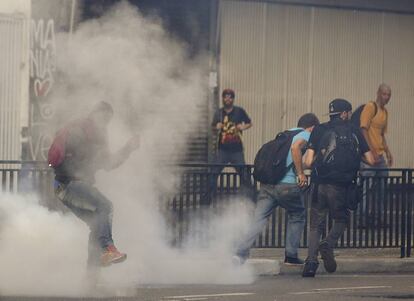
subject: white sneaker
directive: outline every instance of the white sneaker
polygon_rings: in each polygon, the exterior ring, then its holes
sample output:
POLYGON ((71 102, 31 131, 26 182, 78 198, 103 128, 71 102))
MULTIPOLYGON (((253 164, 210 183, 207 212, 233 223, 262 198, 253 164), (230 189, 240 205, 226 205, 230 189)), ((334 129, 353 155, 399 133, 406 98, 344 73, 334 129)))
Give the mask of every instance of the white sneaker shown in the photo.
POLYGON ((246 260, 247 259, 243 259, 242 257, 235 255, 233 256, 232 257, 232 262, 234 266, 240 266, 244 264, 246 260))

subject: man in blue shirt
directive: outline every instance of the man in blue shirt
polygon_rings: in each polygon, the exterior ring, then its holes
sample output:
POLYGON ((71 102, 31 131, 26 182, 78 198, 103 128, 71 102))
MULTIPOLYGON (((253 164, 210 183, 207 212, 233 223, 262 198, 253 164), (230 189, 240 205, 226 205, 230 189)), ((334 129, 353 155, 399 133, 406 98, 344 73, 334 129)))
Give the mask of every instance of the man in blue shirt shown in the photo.
POLYGON ((286 234, 285 264, 304 264, 303 260, 298 258, 298 249, 305 222, 305 211, 304 200, 302 196, 302 189, 307 186, 307 178, 303 172, 302 159, 303 151, 306 146, 313 128, 320 123, 318 119, 313 113, 308 113, 299 118, 297 127, 289 130, 294 131, 300 129, 304 130, 294 136, 291 145, 291 150, 288 154, 286 165, 287 167, 291 166, 282 180, 277 185, 261 184, 257 205, 255 210, 253 223, 250 229, 237 249, 234 261, 243 262, 247 259, 251 247, 254 243, 258 234, 261 233, 263 228, 267 222, 267 219, 276 207, 280 206, 287 210, 288 216, 288 222, 286 234))

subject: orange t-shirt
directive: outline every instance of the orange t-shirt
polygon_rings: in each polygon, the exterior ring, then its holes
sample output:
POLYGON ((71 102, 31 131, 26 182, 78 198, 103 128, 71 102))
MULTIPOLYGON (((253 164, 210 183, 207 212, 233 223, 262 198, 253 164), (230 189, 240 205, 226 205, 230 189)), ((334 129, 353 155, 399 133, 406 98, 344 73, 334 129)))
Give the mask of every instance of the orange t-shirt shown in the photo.
POLYGON ((385 132, 386 134, 388 119, 388 113, 386 109, 382 109, 378 104, 377 107, 377 112, 375 115, 375 103, 371 101, 365 105, 363 110, 361 114, 360 127, 366 129, 368 133, 368 137, 372 146, 377 154, 381 155, 385 152, 384 137, 385 132))

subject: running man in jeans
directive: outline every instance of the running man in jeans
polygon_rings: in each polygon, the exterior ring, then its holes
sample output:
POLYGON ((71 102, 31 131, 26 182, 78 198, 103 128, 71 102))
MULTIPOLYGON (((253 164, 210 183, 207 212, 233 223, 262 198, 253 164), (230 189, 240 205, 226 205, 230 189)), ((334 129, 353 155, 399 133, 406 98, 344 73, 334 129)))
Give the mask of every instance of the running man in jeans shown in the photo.
POLYGON ((131 138, 124 147, 114 154, 110 154, 107 142, 107 127, 113 115, 113 110, 110 104, 103 102, 99 102, 87 117, 71 123, 59 131, 49 151, 49 163, 53 166, 55 175, 55 194, 74 214, 88 225, 90 229, 88 252, 88 270, 93 278, 99 266, 106 266, 124 261, 127 255, 118 251, 114 244, 112 236, 112 223, 113 207, 112 202, 103 195, 94 185, 96 171, 100 169, 110 170, 119 167, 139 145, 139 140, 137 136, 131 138), (64 156, 58 164, 52 164, 51 158, 61 155, 64 156), (63 147, 64 152, 58 153, 63 147))
POLYGON ((305 207, 301 189, 307 187, 307 178, 303 172, 302 159, 302 152, 306 146, 313 128, 320 123, 318 119, 313 113, 308 113, 299 118, 297 128, 290 129, 290 131, 303 130, 293 137, 291 146, 291 150, 288 154, 286 165, 287 167, 291 166, 286 174, 279 183, 275 185, 261 184, 260 190, 254 216, 254 220, 247 234, 237 249, 234 261, 242 263, 247 259, 251 247, 267 222, 267 219, 276 207, 280 206, 286 209, 288 214, 288 222, 286 234, 285 264, 303 264, 303 260, 298 258, 298 249, 305 222, 305 207))

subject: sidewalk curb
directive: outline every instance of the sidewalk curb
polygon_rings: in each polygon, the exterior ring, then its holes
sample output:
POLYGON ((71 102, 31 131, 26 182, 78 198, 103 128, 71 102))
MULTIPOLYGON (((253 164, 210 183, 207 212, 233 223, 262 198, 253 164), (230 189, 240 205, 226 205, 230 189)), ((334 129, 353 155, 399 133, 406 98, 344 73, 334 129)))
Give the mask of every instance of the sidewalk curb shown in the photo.
POLYGON ((269 259, 248 259, 246 262, 252 269, 257 276, 272 276, 280 274, 281 268, 281 264, 279 260, 269 259))
MULTIPOLYGON (((351 258, 337 258, 338 269, 334 274, 348 274, 355 273, 359 274, 368 273, 414 273, 414 258, 357 258, 359 259, 351 258)), ((283 260, 269 259, 259 259, 255 258, 253 259, 249 259, 246 263, 250 266, 257 276, 268 276, 292 274, 301 274, 302 272, 303 266, 290 266, 283 264, 283 260)), ((323 267, 323 263, 321 260, 317 274, 328 274, 323 267)))

